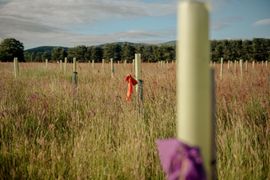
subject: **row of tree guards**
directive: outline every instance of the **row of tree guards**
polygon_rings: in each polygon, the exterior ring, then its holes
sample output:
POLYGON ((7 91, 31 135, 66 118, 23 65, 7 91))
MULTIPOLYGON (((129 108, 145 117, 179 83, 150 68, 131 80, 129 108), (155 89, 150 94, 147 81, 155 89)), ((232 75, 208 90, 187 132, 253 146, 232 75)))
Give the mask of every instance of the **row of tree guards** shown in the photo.
MULTIPOLYGON (((219 72, 219 76, 221 80, 223 77, 224 71, 224 67, 226 64, 227 70, 234 70, 234 72, 236 72, 239 66, 241 78, 243 76, 243 72, 246 71, 247 73, 250 62, 241 60, 239 61, 227 61, 225 64, 223 58, 221 58, 220 63, 212 62, 210 62, 210 67, 215 67, 220 66, 219 72)), ((17 78, 19 74, 19 62, 17 57, 15 57, 14 60, 14 77, 17 78)), ((62 59, 59 61, 60 71, 63 71, 65 75, 67 71, 67 58, 65 58, 63 63, 62 59)), ((259 63, 254 61, 252 61, 251 66, 252 69, 256 69, 255 68, 256 63, 257 65, 259 64, 263 67, 267 68, 268 66, 268 61, 263 61, 259 63)), ((110 59, 111 69, 111 77, 114 77, 115 73, 115 69, 114 65, 115 63, 113 59, 113 58, 110 59)), ((140 60, 138 60, 140 65, 137 67, 141 67, 141 55, 138 56, 137 57, 135 53, 135 58, 133 61, 133 68, 136 73, 136 59, 140 58, 140 60)), ((159 67, 163 67, 165 64, 169 64, 170 63, 164 61, 160 61, 157 63, 159 67)), ((73 73, 77 71, 75 63, 77 63, 76 58, 73 58, 73 73)), ((94 68, 95 62, 94 60, 88 62, 92 65, 92 68, 94 68)), ((47 70, 48 66, 48 59, 46 59, 45 62, 45 67, 47 70)), ((105 62, 105 61, 106 60, 102 59, 102 64, 101 66, 103 70, 105 62)), ((124 61, 124 65, 128 64, 126 63, 128 62, 124 61)), ((73 75, 74 77, 76 79, 75 77, 78 75, 73 75)), ((120 64, 119 60, 117 63, 120 64)), ((174 63, 173 60, 172 63, 174 63)), ((75 73, 75 74, 79 74, 77 73, 75 73)))
MULTIPOLYGON (((227 64, 227 70, 231 70, 229 69, 233 68, 235 73, 237 72, 237 68, 239 63, 240 75, 240 77, 243 78, 243 71, 248 71, 248 61, 243 62, 243 60, 238 61, 240 62, 236 61, 232 62, 233 61, 228 61, 227 64)), ((219 66, 220 64, 220 68, 219 75, 220 79, 223 79, 223 75, 224 67, 223 69, 224 63, 223 64, 223 59, 222 57, 220 62, 219 66)), ((267 61, 263 62, 262 60, 261 65, 266 67, 266 68, 268 67, 268 63, 267 61)), ((252 61, 252 68, 254 71, 255 67, 255 61, 252 61)), ((216 65, 216 64, 211 62, 211 67, 215 67, 216 65)))

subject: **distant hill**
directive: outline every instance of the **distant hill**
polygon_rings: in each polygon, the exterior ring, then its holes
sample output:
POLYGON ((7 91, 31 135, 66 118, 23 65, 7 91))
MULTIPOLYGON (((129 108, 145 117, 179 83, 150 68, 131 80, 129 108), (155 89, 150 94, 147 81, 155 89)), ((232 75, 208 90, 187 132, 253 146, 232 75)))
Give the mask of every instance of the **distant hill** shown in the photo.
POLYGON ((175 46, 176 45, 176 41, 167 41, 169 42, 161 43, 160 44, 160 45, 171 46, 175 46))
MULTIPOLYGON (((124 46, 126 44, 133 46, 142 46, 155 45, 159 46, 163 45, 170 46, 174 46, 176 42, 177 41, 170 41, 168 42, 156 44, 139 43, 125 42, 119 42, 107 43, 99 45, 92 45, 95 46, 103 48, 107 45, 116 44, 121 45, 119 46, 124 46)), ((64 48, 66 50, 68 50, 68 47, 54 46, 39 46, 41 47, 37 47, 25 50, 25 52, 33 53, 42 52, 46 52, 46 51, 51 53, 52 49, 59 47, 64 48)))
MULTIPOLYGON (((59 47, 60 46, 41 46, 39 47, 33 48, 25 50, 25 52, 33 53, 40 52, 46 52, 47 51, 51 53, 51 51, 55 48, 59 47)), ((62 47, 60 48, 64 48, 65 50, 69 49, 66 47, 62 47)))

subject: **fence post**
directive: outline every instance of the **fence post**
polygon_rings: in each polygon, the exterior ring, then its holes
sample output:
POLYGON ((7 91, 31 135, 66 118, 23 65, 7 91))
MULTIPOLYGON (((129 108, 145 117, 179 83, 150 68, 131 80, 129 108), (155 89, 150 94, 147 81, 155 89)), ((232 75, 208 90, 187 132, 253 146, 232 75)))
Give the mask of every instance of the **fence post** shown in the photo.
POLYGON ((220 78, 222 81, 223 77, 223 57, 221 58, 220 71, 220 78))
POLYGON ((110 59, 111 65, 111 77, 113 78, 115 73, 114 62, 113 63, 113 58, 110 59))
POLYGON ((73 59, 73 70, 72 79, 72 83, 76 88, 78 79, 77 74, 78 74, 77 71, 77 64, 75 56, 73 59))
POLYGON ((138 83, 136 87, 137 98, 137 102, 139 113, 143 113, 143 107, 142 109, 143 105, 142 107, 143 101, 143 82, 142 77, 141 73, 142 75, 141 62, 141 55, 140 53, 136 53, 135 56, 135 79, 136 79, 138 83))
POLYGON ((209 35, 208 10, 205 3, 194 1, 181 1, 179 5, 178 14, 178 30, 177 53, 177 130, 177 137, 182 141, 190 145, 199 147, 204 161, 204 166, 208 177, 212 176, 210 167, 211 161, 211 128, 212 130, 211 121, 211 107, 210 72, 209 64, 210 58, 210 50, 209 35))
POLYGON ((211 180, 213 180, 217 179, 217 170, 216 166, 217 162, 216 154, 216 118, 216 94, 215 87, 216 89, 215 76, 215 71, 212 67, 211 69, 211 105, 211 129, 212 127, 211 134, 211 170, 211 180))
POLYGON ((47 70, 48 66, 48 59, 45 59, 45 67, 47 70))
POLYGON ((105 59, 102 59, 102 69, 104 69, 104 67, 105 59))
POLYGON ((14 57, 14 77, 17 78, 19 74, 19 69, 18 58, 16 57, 14 57))
POLYGON ((240 59, 240 64, 239 62, 240 70, 240 75, 242 79, 243 76, 243 61, 244 60, 240 59))
POLYGON ((238 61, 234 60, 234 71, 236 75, 237 69, 237 62, 238 61))
POLYGON ((95 60, 92 60, 92 68, 94 68, 95 62, 95 60))
POLYGON ((63 70, 63 63, 61 59, 59 64, 60 68, 60 72, 64 71, 63 70))
POLYGON ((246 59, 245 64, 245 71, 248 72, 248 61, 246 59))
POLYGON ((64 73, 66 76, 67 66, 67 57, 65 57, 64 60, 64 73))

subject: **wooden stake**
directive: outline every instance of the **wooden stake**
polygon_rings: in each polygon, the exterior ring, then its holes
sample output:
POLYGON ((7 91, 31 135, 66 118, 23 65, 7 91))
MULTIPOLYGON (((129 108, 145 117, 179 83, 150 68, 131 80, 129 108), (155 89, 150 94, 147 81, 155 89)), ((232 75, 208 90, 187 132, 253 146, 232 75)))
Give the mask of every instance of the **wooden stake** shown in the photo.
POLYGON ((237 69, 237 63, 235 59, 234 62, 234 71, 236 75, 237 69))
POLYGON ((136 85, 137 101, 138 109, 140 114, 143 113, 143 105, 142 107, 143 101, 143 82, 142 78, 141 61, 141 55, 140 53, 136 53, 135 56, 135 79, 137 80, 138 84, 136 85))
POLYGON ((208 10, 205 3, 194 1, 181 1, 178 10, 178 30, 177 53, 177 130, 177 137, 182 141, 192 146, 198 146, 200 149, 202 154, 207 175, 210 177, 211 145, 211 134, 212 130, 211 121, 211 101, 210 78, 210 70, 209 65, 210 57, 209 31, 208 14, 208 10))
POLYGON ((48 59, 45 59, 45 67, 47 70, 48 66, 48 59))
POLYGON ((115 71, 114 65, 113 58, 110 59, 111 65, 111 76, 113 79, 115 71))
POLYGON ((77 72, 77 64, 75 56, 73 59, 73 72, 77 72))
POLYGON ((220 69, 220 78, 222 81, 223 77, 223 58, 221 58, 220 69))
POLYGON ((95 60, 92 60, 92 68, 94 68, 95 62, 95 60))
POLYGON ((248 61, 246 59, 245 64, 245 71, 248 72, 248 61))
MULTIPOLYGON (((135 78, 137 81, 141 80, 141 54, 135 54, 135 78)), ((136 86, 136 91, 138 94, 138 88, 140 87, 136 86)))
POLYGON ((17 78, 19 74, 19 68, 18 59, 16 56, 14 59, 14 77, 17 78))
POLYGON ((134 74, 135 70, 135 59, 133 59, 132 62, 132 71, 134 74))
POLYGON ((73 68, 72 79, 72 83, 74 87, 77 87, 78 80, 77 65, 76 59, 74 56, 73 61, 73 68))
POLYGON ((216 157, 217 159, 216 154, 216 94, 215 87, 216 89, 215 76, 215 72, 213 68, 211 68, 211 118, 212 122, 211 123, 212 127, 211 138, 211 180, 216 180, 217 178, 216 157))
POLYGON ((239 64, 240 66, 240 73, 242 79, 243 76, 243 60, 241 59, 239 64))
POLYGON ((65 57, 64 60, 64 74, 66 74, 67 68, 67 57, 65 57))
POLYGON ((104 67, 105 59, 102 59, 102 70, 104 67))
POLYGON ((63 70, 63 64, 61 59, 59 64, 60 68, 61 73, 63 70))

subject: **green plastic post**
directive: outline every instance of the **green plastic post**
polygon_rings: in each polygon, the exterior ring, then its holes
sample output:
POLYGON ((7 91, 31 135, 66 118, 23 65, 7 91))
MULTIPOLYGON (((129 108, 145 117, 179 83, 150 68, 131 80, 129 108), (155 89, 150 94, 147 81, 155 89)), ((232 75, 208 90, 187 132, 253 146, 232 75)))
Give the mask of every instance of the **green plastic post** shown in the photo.
POLYGON ((48 66, 48 59, 45 59, 45 67, 47 70, 48 66))
POLYGON ((115 71, 114 65, 113 58, 110 59, 111 65, 111 76, 113 79, 115 71))
MULTIPOLYGON (((135 78, 137 81, 141 80, 141 72, 142 74, 141 69, 141 54, 137 53, 135 55, 135 78)), ((136 91, 138 94, 138 84, 136 87, 136 91)))
POLYGON ((73 72, 77 72, 77 64, 75 56, 73 59, 73 72))
POLYGON ((92 68, 94 68, 95 62, 95 60, 92 60, 92 68))
POLYGON ((63 69, 63 63, 61 59, 59 64, 60 66, 60 70, 62 73, 63 69))
POLYGON ((65 57, 64 62, 64 74, 66 74, 67 68, 67 57, 65 57))
POLYGON ((14 59, 14 77, 17 78, 19 74, 19 68, 18 59, 16 56, 14 59))
POLYGON ((223 58, 221 58, 220 69, 220 78, 222 81, 223 77, 223 58))
POLYGON ((200 149, 203 157, 204 165, 208 176, 210 176, 211 146, 211 132, 212 127, 211 122, 211 101, 210 78, 210 67, 209 69, 210 53, 209 35, 208 10, 206 4, 198 1, 181 1, 179 5, 178 14, 178 28, 177 51, 177 137, 182 141, 192 146, 198 146, 200 149))
POLYGON ((242 79, 243 76, 243 60, 241 59, 239 64, 240 68, 240 73, 242 79))

